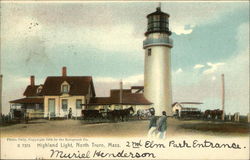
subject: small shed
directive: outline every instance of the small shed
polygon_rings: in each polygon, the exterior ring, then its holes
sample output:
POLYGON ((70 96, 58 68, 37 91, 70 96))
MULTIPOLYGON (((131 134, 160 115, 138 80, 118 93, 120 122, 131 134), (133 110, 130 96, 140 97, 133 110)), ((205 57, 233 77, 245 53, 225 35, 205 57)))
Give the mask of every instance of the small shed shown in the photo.
MULTIPOLYGON (((192 113, 190 112, 195 113, 200 113, 200 109, 196 107, 192 107, 195 105, 195 106, 203 104, 202 102, 176 102, 172 104, 172 110, 175 116, 176 115, 178 117, 182 117, 183 113, 186 115, 185 113, 189 112, 192 113)), ((188 115, 190 115, 189 113, 188 115)))

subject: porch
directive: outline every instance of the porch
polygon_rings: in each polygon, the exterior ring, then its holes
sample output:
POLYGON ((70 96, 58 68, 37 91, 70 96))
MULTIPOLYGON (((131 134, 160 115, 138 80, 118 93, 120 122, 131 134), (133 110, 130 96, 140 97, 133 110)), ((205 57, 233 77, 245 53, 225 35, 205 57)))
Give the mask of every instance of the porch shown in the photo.
POLYGON ((44 118, 44 99, 42 98, 20 98, 22 99, 18 99, 11 101, 10 102, 10 108, 11 116, 14 118, 23 118, 20 116, 24 116, 29 118, 30 119, 40 118, 44 118))

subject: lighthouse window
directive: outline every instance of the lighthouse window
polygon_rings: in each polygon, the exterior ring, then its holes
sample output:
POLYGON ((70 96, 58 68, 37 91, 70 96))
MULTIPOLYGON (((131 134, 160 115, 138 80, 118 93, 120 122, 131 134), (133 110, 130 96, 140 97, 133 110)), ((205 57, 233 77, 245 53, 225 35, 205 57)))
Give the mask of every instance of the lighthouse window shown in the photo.
POLYGON ((148 56, 151 56, 151 49, 152 48, 148 49, 148 56))
POLYGON ((158 22, 153 24, 155 25, 154 26, 155 28, 160 27, 160 23, 158 22))
POLYGON ((159 21, 160 20, 160 16, 158 15, 157 15, 153 17, 154 22, 155 21, 159 21))

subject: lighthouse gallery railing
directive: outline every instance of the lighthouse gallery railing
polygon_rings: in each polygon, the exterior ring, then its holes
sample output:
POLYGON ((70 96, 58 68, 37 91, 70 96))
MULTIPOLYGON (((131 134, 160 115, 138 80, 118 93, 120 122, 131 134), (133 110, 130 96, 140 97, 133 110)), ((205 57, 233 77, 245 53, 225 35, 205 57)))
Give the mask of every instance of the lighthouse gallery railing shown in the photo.
POLYGON ((143 41, 143 48, 145 48, 149 46, 158 45, 166 45, 172 47, 173 45, 173 40, 169 38, 162 38, 156 39, 150 38, 143 41))

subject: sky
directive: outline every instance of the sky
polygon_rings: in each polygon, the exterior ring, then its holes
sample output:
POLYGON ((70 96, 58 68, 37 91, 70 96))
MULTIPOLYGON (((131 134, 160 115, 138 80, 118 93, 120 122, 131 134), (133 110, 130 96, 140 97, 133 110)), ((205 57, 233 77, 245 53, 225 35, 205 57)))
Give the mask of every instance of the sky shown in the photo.
MULTIPOLYGON (((109 96, 109 89, 119 88, 119 82, 122 78, 125 89, 133 85, 143 85, 144 61, 144 52, 142 45, 147 25, 146 15, 154 11, 159 3, 153 2, 64 2, 27 2, 23 3, 1 2, 1 74, 3 74, 3 112, 7 114, 10 105, 8 101, 23 97, 23 93, 29 82, 30 75, 35 75, 37 84, 43 84, 47 76, 60 76, 62 66, 67 66, 68 75, 77 76, 92 76, 97 96, 109 96)), ((202 109, 221 109, 221 74, 225 74, 225 110, 227 114, 238 112, 244 114, 249 113, 249 2, 161 2, 161 10, 170 14, 170 28, 172 32, 171 37, 175 43, 171 51, 173 102, 193 101, 205 103, 198 107, 202 109)))

